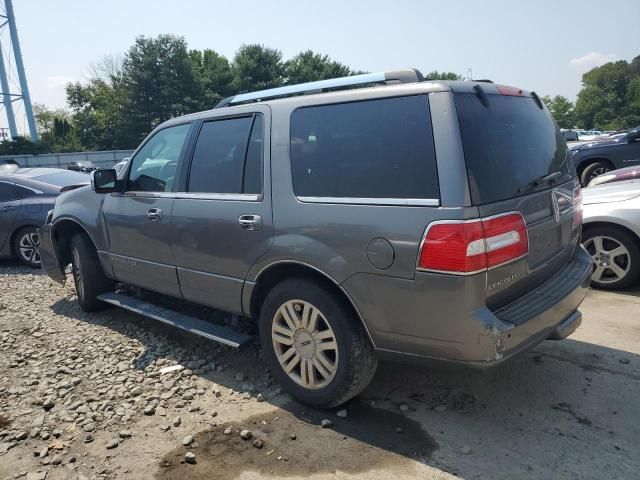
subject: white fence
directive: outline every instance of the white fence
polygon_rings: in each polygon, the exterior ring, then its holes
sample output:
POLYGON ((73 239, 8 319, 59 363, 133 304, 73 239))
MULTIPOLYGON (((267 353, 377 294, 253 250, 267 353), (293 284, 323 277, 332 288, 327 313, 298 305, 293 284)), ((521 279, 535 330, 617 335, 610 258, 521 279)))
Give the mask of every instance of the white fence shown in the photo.
POLYGON ((19 163, 21 167, 45 167, 66 168, 72 162, 81 160, 90 161, 100 168, 109 168, 124 158, 129 157, 133 152, 133 150, 113 150, 109 151, 96 151, 52 154, 32 155, 6 155, 0 156, 0 161, 5 160, 12 159, 19 163))

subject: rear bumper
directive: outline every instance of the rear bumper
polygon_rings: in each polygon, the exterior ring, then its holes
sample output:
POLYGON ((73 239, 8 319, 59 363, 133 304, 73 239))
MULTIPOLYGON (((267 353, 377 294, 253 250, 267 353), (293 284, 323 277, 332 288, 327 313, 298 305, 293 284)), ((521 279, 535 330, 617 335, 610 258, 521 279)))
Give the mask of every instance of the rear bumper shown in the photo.
POLYGON ((46 224, 38 229, 38 234, 40 242, 40 256, 42 268, 47 274, 50 277, 57 282, 62 284, 65 280, 65 275, 61 268, 58 260, 53 242, 51 229, 53 224, 46 224))
POLYGON ((366 322, 377 350, 381 357, 396 360, 437 359, 482 366, 494 365, 547 339, 562 339, 574 332, 581 323, 581 314, 577 309, 586 296, 592 271, 592 259, 580 245, 566 266, 546 282, 503 309, 493 312, 485 306, 473 307, 472 299, 478 299, 480 286, 466 283, 464 278, 435 278, 417 274, 414 280, 369 279, 363 283, 354 278, 345 283, 345 288, 354 300, 366 322), (368 301, 360 302, 363 296, 368 296, 368 301))

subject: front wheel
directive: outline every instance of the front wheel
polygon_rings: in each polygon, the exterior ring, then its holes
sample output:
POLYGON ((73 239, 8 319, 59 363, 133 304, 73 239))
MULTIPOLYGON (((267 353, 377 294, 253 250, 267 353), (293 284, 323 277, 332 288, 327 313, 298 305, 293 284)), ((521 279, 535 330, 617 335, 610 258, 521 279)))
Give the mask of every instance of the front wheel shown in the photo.
POLYGON ((593 268, 591 283, 594 287, 613 290, 629 287, 640 275, 640 250, 635 239, 628 233, 615 227, 599 227, 586 230, 583 234, 583 245, 592 256, 593 268))
POLYGON ((338 406, 360 393, 371 381, 376 371, 377 359, 373 347, 353 310, 342 297, 325 285, 303 279, 288 279, 275 286, 268 294, 262 306, 260 317, 260 337, 265 358, 274 376, 288 393, 300 401, 314 407, 327 408, 338 406))
POLYGON ((97 299, 98 294, 99 295, 113 290, 114 283, 104 275, 96 250, 89 238, 84 234, 76 234, 71 241, 71 257, 72 271, 78 302, 83 310, 87 312, 92 312, 106 308, 109 305, 97 299))
POLYGON ((584 168, 581 177, 581 184, 583 187, 587 187, 590 181, 599 176, 611 171, 611 167, 608 163, 601 161, 597 161, 593 163, 584 168))

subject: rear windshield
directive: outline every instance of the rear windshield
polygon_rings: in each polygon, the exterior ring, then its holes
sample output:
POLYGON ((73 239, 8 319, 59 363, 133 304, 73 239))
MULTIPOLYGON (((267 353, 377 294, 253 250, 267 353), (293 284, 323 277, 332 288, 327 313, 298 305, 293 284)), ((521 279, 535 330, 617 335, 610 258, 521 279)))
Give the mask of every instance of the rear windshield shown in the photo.
POLYGON ((551 187, 569 180, 574 176, 574 171, 564 138, 547 110, 541 110, 531 97, 488 95, 489 106, 485 107, 476 94, 456 94, 455 96, 472 200, 474 204, 484 204, 522 195, 551 187))

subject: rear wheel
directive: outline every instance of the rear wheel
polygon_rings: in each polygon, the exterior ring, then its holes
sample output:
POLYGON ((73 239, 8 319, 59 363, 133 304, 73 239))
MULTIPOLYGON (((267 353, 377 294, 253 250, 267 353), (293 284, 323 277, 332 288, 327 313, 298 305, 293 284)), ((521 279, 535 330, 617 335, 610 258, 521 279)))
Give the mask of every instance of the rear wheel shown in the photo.
POLYGON ((630 286, 640 276, 640 250, 637 239, 633 238, 629 233, 614 227, 598 227, 587 230, 583 235, 583 244, 592 257, 593 269, 591 283, 594 287, 606 289, 621 289, 630 286))
POLYGON ((587 166, 583 171, 581 177, 581 183, 583 187, 587 186, 591 180, 612 170, 611 165, 606 162, 602 161, 597 161, 587 166))
POLYGON ((23 264, 33 268, 39 268, 41 264, 40 262, 39 245, 40 244, 37 232, 37 228, 33 226, 21 228, 14 237, 14 251, 18 260, 23 264))
POLYGON ((95 248, 89 238, 84 234, 76 234, 71 241, 71 255, 72 271, 78 302, 83 310, 87 312, 95 311, 106 308, 109 305, 97 299, 98 294, 99 295, 113 290, 114 282, 107 278, 104 274, 95 248))
POLYGON ((327 286, 303 279, 288 279, 276 285, 268 294, 261 309, 260 320, 260 336, 265 358, 274 376, 293 397, 315 407, 328 408, 340 405, 360 393, 372 381, 377 365, 377 359, 372 345, 350 306, 338 295, 327 286))

